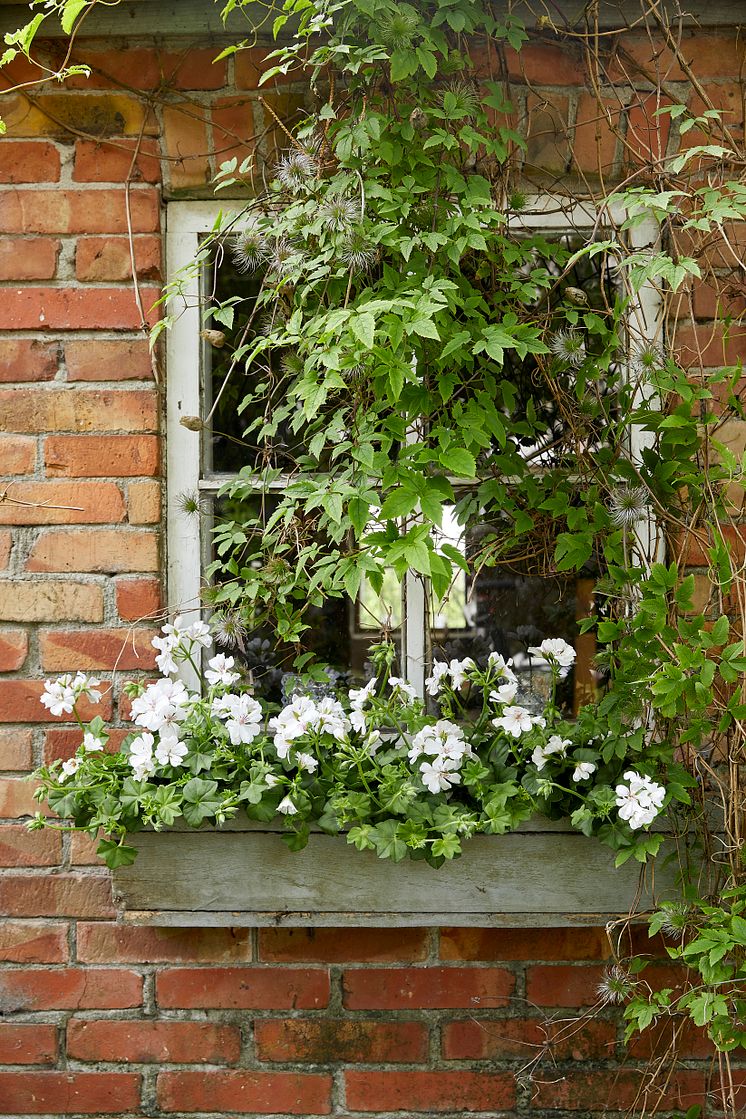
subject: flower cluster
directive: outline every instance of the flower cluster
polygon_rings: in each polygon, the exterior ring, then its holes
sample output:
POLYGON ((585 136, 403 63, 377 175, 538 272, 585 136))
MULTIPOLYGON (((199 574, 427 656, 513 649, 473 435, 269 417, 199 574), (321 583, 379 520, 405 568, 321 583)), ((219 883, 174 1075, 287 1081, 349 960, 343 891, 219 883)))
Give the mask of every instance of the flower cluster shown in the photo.
POLYGON ((459 771, 464 759, 476 756, 471 749, 461 728, 448 720, 439 720, 433 725, 428 725, 415 735, 408 755, 411 763, 416 763, 423 755, 428 759, 420 763, 419 770, 424 785, 432 793, 446 792, 461 780, 459 771))
POLYGON ((666 793, 666 789, 651 779, 632 770, 624 772, 624 780, 629 783, 616 785, 616 805, 621 819, 628 821, 630 828, 636 830, 649 825, 659 813, 664 801, 666 793))
POLYGON ((54 681, 47 680, 40 701, 54 716, 73 713, 77 701, 84 697, 96 704, 100 699, 102 694, 97 689, 101 683, 98 679, 90 678, 79 671, 74 677, 68 674, 60 677, 54 681))

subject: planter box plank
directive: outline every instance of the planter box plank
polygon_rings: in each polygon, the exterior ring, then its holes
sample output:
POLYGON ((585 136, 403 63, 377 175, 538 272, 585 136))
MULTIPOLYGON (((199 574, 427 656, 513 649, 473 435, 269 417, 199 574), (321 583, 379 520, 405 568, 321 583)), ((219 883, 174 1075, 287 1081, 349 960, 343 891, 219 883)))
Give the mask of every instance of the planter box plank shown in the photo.
MULTIPOLYGON (((358 852, 341 838, 314 833, 304 851, 290 853, 275 830, 235 829, 225 831, 141 833, 129 839, 140 851, 134 865, 114 872, 115 892, 128 922, 149 924, 227 926, 467 925, 493 927, 601 924, 629 912, 632 907, 649 908, 654 901, 648 888, 651 870, 631 861, 615 870, 612 852, 594 840, 566 830, 525 830, 505 836, 477 836, 466 842, 464 856, 436 870, 421 862, 379 860, 373 852, 358 852)), ((655 874, 656 895, 664 896, 673 883, 674 871, 655 874)))

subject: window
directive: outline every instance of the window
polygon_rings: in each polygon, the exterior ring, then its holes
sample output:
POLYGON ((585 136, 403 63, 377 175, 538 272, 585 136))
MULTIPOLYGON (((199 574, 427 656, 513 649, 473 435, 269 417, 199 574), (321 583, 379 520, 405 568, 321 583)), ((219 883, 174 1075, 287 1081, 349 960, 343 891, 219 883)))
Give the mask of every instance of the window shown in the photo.
MULTIPOLYGON (((462 573, 444 603, 435 602, 419 576, 408 574, 400 596, 395 580, 378 595, 364 583, 356 603, 332 602, 314 617, 315 652, 341 668, 361 676, 369 646, 384 629, 399 644, 402 670, 422 694, 430 657, 477 655, 495 649, 514 658, 519 669, 530 664, 524 649, 551 634, 575 642, 578 655, 574 674, 566 683, 565 706, 572 711, 592 696, 595 685, 590 667, 595 650, 593 635, 578 636, 577 620, 587 615, 593 597, 594 573, 570 579, 543 578, 518 568, 483 571, 474 584, 462 573)), ((236 417, 235 404, 244 392, 237 380, 219 397, 226 367, 220 352, 201 339, 200 293, 206 282, 218 286, 222 299, 234 292, 251 296, 252 278, 238 275, 226 255, 219 268, 190 276, 183 289, 185 300, 168 340, 167 428, 169 601, 172 609, 185 613, 198 609, 204 572, 211 555, 213 525, 232 513, 230 500, 218 495, 221 487, 245 464, 252 451, 240 445, 245 419, 236 417), (198 491, 202 508, 201 526, 181 507, 180 495, 198 491), (181 423, 184 418, 211 415, 210 423, 198 434, 181 423)), ((512 219, 512 228, 525 236, 548 242, 561 242, 574 253, 603 234, 603 221, 591 206, 542 197, 532 200, 520 217, 512 219)), ((214 202, 175 202, 168 209, 167 255, 169 276, 191 262, 202 239, 213 229, 220 207, 214 202)), ((657 337, 660 327, 659 301, 653 285, 645 285, 630 311, 628 338, 630 351, 657 337)), ((580 255, 575 280, 593 302, 609 278, 599 270, 600 256, 580 255)), ((478 528, 465 538, 452 514, 443 524, 443 541, 471 555, 478 546, 478 528)), ((651 561, 660 548, 654 524, 645 524, 637 530, 640 555, 651 561)), ((628 232, 632 246, 640 249, 656 243, 657 224, 645 221, 628 232)), ((551 460, 552 446, 527 448, 538 469, 551 460)), ((644 433, 630 432, 630 450, 634 457, 642 450, 644 433)), ((253 511, 259 516, 273 499, 258 494, 253 511)), ((615 224, 625 216, 619 211, 610 214, 615 224)), ((272 488, 282 490, 282 478, 272 482, 272 488)), ((516 369, 517 380, 527 371, 516 369)))

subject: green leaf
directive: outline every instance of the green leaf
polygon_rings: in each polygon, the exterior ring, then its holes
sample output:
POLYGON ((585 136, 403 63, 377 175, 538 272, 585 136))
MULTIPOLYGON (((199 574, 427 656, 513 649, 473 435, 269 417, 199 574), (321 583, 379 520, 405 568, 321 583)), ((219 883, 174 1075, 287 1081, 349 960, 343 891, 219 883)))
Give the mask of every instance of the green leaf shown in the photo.
POLYGON ((65 0, 64 7, 60 19, 61 24, 65 33, 69 35, 73 29, 75 23, 79 16, 89 4, 89 0, 65 0))
POLYGON ((476 477, 476 461, 474 455, 462 448, 452 447, 445 451, 441 451, 439 455, 439 462, 448 472, 456 476, 472 478, 476 477))
POLYGON ((350 324, 353 333, 363 344, 368 349, 373 349, 374 345, 375 327, 376 323, 374 315, 369 312, 363 312, 352 317, 350 324))
POLYGON ((135 861, 138 853, 136 848, 122 844, 112 840, 102 839, 97 848, 97 855, 102 858, 110 869, 115 869, 119 867, 132 865, 135 861))

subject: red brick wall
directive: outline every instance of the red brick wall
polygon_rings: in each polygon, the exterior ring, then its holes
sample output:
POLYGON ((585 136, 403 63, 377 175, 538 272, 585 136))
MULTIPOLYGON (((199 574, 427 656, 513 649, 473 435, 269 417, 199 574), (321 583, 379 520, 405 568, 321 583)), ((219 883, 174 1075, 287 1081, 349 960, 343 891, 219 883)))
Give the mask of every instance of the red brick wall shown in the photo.
MULTIPOLYGON (((0 886, 2 976, 0 1042, 0 1105, 6 1114, 142 1115, 384 1112, 595 1113, 634 1105, 649 1045, 623 1053, 618 1022, 609 1009, 576 1028, 566 1021, 593 1006, 609 947, 601 929, 508 931, 152 929, 117 926, 108 877, 85 837, 24 831, 22 820, 36 806, 23 775, 43 760, 70 752, 78 742, 75 730, 48 719, 38 702, 44 676, 83 667, 113 679, 104 714, 119 720, 119 670, 147 670, 152 664, 150 615, 161 606, 160 439, 163 380, 156 386, 130 278, 125 184, 138 135, 143 137, 128 193, 143 306, 150 307, 161 279, 163 198, 205 196, 217 162, 254 150, 262 158, 282 141, 268 106, 284 117, 303 101, 303 89, 256 90, 259 51, 213 65, 214 47, 93 44, 81 51, 94 76, 12 97, 3 112, 10 129, 0 145, 0 227, 12 235, 0 245, 0 432, 0 721, 0 862, 8 867, 0 886), (552 1037, 554 1054, 530 1070, 552 1037)), ((609 115, 599 114, 580 50, 537 43, 505 60, 518 120, 529 133, 528 170, 553 185, 557 176, 619 176, 673 142, 644 81, 634 89, 633 64, 664 75, 671 93, 691 99, 684 73, 641 37, 627 36, 608 54, 602 89, 609 115)), ((733 32, 688 40, 710 92, 742 123, 734 78, 744 54, 733 32)), ((684 1052, 685 1066, 667 1086, 665 1111, 701 1102, 706 1082, 706 1052, 695 1038, 684 1052)), ((702 296, 703 315, 684 307, 679 331, 694 346, 694 319, 714 314, 702 296)))

